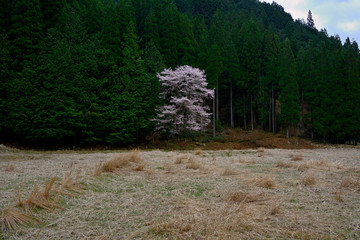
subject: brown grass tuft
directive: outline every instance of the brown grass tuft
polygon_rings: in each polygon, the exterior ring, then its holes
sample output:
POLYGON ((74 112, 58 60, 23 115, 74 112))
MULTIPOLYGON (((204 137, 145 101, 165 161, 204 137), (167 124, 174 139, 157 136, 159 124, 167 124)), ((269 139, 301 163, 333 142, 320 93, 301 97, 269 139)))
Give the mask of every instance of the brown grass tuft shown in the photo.
POLYGON ((145 165, 143 164, 141 165, 140 165, 134 168, 133 170, 136 171, 144 171, 145 167, 145 165))
POLYGON ((78 193, 82 193, 83 187, 78 181, 80 176, 80 171, 78 171, 78 173, 73 179, 72 174, 72 173, 71 171, 67 174, 64 173, 63 178, 58 191, 58 194, 61 194, 70 196, 74 196, 74 194, 67 192, 64 191, 64 189, 70 190, 70 191, 78 193))
POLYGON ((44 188, 43 195, 46 198, 44 199, 49 199, 50 195, 50 192, 53 185, 55 181, 55 177, 53 177, 50 181, 46 183, 44 188))
POLYGON ((306 176, 305 174, 301 180, 302 184, 304 184, 306 186, 312 186, 316 184, 317 182, 317 180, 313 173, 307 173, 306 176))
POLYGON ((225 176, 236 175, 237 173, 237 172, 227 168, 221 173, 221 176, 225 176))
POLYGON ((281 213, 281 207, 282 206, 278 205, 274 207, 270 210, 270 215, 276 215, 280 213, 281 213))
POLYGON ((265 188, 271 189, 275 188, 276 185, 274 179, 270 177, 269 178, 268 176, 264 178, 259 180, 260 181, 257 181, 256 185, 260 187, 265 188))
POLYGON ((103 164, 102 162, 98 162, 95 167, 95 169, 93 173, 93 176, 100 176, 103 171, 103 164))
POLYGON ((300 154, 296 154, 298 155, 291 155, 291 160, 294 161, 299 161, 303 160, 303 156, 300 154))
POLYGON ((267 198, 264 193, 253 194, 244 192, 238 191, 227 190, 223 195, 223 200, 227 202, 238 203, 249 203, 266 201, 267 199, 267 198))
POLYGON ((184 163, 184 159, 185 161, 188 157, 185 155, 181 155, 177 157, 175 161, 175 164, 180 164, 184 163))
POLYGON ((290 163, 289 163, 282 161, 278 161, 276 165, 276 167, 286 168, 290 168, 294 166, 290 163))
POLYGON ((37 218, 28 215, 20 212, 12 207, 10 207, 2 210, 1 219, 1 225, 2 229, 7 229, 11 231, 19 229, 21 225, 25 225, 34 223, 38 222, 37 218))
POLYGON ((195 150, 194 154, 197 155, 203 155, 203 153, 202 149, 199 148, 195 150))
POLYGON ((201 165, 194 160, 193 159, 192 157, 189 157, 188 162, 186 165, 187 170, 188 169, 192 169, 196 170, 201 168, 201 165))
POLYGON ((34 187, 34 188, 28 199, 24 200, 23 201, 21 191, 18 192, 18 197, 16 207, 23 207, 26 213, 30 212, 33 208, 37 208, 46 210, 50 210, 59 206, 55 203, 50 201, 44 196, 44 193, 40 192, 37 187, 34 187))
POLYGON ((127 166, 131 163, 140 163, 143 161, 142 160, 139 156, 139 150, 133 150, 132 152, 119 154, 115 157, 109 161, 104 164, 103 163, 102 170, 104 172, 113 172, 117 169, 122 168, 127 166))
POLYGON ((266 150, 262 147, 259 147, 257 150, 257 152, 261 152, 261 153, 265 151, 266 150))
POLYGON ((9 163, 5 166, 4 170, 10 172, 15 172, 15 165, 11 163, 9 163))
POLYGON ((360 183, 358 179, 357 181, 349 177, 344 177, 346 178, 342 179, 341 183, 341 187, 348 188, 360 189, 360 183))
POLYGON ((342 197, 343 193, 340 189, 338 189, 334 192, 336 200, 340 202, 343 202, 344 201, 342 197))

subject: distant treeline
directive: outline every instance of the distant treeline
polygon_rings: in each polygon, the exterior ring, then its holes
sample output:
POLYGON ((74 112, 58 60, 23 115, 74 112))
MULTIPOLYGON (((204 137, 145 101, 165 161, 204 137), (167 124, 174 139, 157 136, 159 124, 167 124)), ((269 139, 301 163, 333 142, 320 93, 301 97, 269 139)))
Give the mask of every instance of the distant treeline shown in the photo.
POLYGON ((218 124, 249 129, 260 128, 270 131, 294 133, 328 142, 341 143, 360 140, 360 56, 357 42, 347 39, 343 45, 338 36, 329 37, 325 29, 319 31, 315 28, 310 14, 307 22, 293 19, 280 5, 264 3, 253 0, 66 0, 59 1, 39 0, 0 0, 0 73, 1 77, 0 94, 0 141, 28 144, 55 145, 59 146, 101 144, 120 145, 140 141, 153 132, 155 122, 149 121, 156 116, 155 107, 162 104, 158 97, 160 85, 155 75, 166 67, 189 65, 205 70, 209 86, 216 89, 216 117, 218 124))

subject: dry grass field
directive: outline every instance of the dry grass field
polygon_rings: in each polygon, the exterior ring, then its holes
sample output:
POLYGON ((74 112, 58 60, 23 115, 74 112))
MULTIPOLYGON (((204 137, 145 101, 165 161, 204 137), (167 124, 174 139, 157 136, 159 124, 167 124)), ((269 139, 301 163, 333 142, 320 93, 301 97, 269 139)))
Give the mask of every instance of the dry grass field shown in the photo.
POLYGON ((134 151, 128 152, 112 151, 96 152, 74 151, 59 151, 47 152, 23 151, 0 147, 0 202, 1 226, 0 239, 185 239, 360 239, 360 148, 328 147, 318 149, 298 150, 268 149, 207 151, 199 149, 192 151, 134 151))

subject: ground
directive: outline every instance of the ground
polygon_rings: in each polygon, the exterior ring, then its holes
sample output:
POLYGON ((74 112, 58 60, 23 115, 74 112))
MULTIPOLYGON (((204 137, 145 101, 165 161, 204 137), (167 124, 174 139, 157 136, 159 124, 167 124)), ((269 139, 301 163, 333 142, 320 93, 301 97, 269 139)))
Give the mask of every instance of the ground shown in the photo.
MULTIPOLYGON (((341 146, 336 147, 328 146, 311 149, 271 149, 265 148, 241 150, 217 150, 166 151, 162 150, 136 151, 127 156, 125 151, 27 151, 7 148, 2 146, 0 150, 0 211, 18 204, 17 195, 20 190, 23 199, 27 198, 36 186, 40 189, 55 176, 56 178, 50 199, 57 203, 52 209, 29 209, 28 214, 36 217, 39 221, 10 232, 3 226, 0 234, 0 238, 9 239, 360 239, 360 148, 341 146), (61 180, 71 172, 78 185, 77 189, 61 190, 61 180), (104 166, 119 159, 123 162, 107 173, 104 166), (125 157, 129 160, 124 164, 125 157)), ((17 210, 26 212, 20 205, 17 210)))

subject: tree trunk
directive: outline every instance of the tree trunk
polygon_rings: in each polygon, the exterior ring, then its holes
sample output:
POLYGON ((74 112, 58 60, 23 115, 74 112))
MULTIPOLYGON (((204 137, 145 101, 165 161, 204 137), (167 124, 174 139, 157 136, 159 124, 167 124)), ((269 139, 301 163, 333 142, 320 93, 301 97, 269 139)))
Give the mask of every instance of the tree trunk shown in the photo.
POLYGON ((215 95, 213 98, 213 137, 215 137, 216 124, 215 121, 215 95))
POLYGON ((301 90, 301 104, 302 114, 301 118, 302 126, 302 136, 306 135, 305 134, 305 130, 304 117, 304 103, 303 90, 301 90))
POLYGON ((234 124, 233 113, 233 98, 232 93, 233 95, 232 90, 232 79, 230 82, 230 110, 231 114, 230 112, 231 117, 230 115, 231 121, 231 128, 234 128, 234 124))
POLYGON ((272 98, 270 98, 269 101, 269 106, 268 119, 269 117, 268 122, 268 129, 270 133, 272 130, 271 128, 272 124, 271 120, 272 118, 272 98))
POLYGON ((253 96, 251 95, 250 107, 251 117, 251 130, 255 129, 254 128, 253 113, 254 115, 253 110, 253 103, 252 105, 253 101, 253 96))
POLYGON ((273 82, 272 85, 272 130, 274 134, 276 131, 275 127, 276 121, 275 123, 276 113, 276 109, 274 97, 274 93, 273 82))
POLYGON ((216 85, 216 120, 219 120, 219 99, 218 94, 219 96, 218 85, 219 85, 217 80, 216 85))
POLYGON ((245 131, 247 127, 246 116, 246 112, 245 101, 245 97, 243 94, 243 111, 244 123, 244 127, 245 131))
POLYGON ((289 126, 287 126, 286 131, 286 138, 289 138, 289 126))

